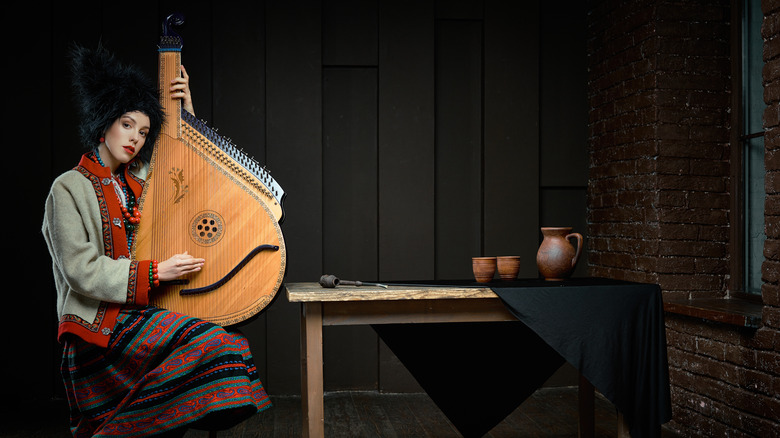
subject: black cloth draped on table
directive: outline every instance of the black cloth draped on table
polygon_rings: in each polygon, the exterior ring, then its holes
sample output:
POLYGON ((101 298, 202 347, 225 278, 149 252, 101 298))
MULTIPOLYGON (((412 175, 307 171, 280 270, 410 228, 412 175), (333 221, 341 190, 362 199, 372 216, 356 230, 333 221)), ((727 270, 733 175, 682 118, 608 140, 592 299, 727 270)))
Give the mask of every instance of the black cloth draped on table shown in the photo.
POLYGON ((655 285, 596 278, 577 278, 556 282, 533 279, 482 284, 468 281, 419 281, 403 283, 490 287, 520 322, 374 325, 374 329, 464 437, 481 437, 500 422, 546 381, 567 360, 623 413, 633 438, 659 436, 661 425, 672 419, 663 310, 660 288, 655 285))

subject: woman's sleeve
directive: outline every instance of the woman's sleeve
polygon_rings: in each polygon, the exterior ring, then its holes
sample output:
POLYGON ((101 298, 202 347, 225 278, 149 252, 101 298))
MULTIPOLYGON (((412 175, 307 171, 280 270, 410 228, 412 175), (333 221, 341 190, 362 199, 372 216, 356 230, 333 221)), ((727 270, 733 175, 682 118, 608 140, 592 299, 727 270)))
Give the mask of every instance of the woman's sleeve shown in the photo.
POLYGON ((86 181, 63 178, 56 180, 46 201, 43 232, 56 269, 60 271, 71 291, 102 301, 124 304, 148 305, 149 273, 149 261, 140 262, 127 259, 116 260, 104 255, 103 249, 102 222, 94 191, 86 178, 78 175, 86 181))

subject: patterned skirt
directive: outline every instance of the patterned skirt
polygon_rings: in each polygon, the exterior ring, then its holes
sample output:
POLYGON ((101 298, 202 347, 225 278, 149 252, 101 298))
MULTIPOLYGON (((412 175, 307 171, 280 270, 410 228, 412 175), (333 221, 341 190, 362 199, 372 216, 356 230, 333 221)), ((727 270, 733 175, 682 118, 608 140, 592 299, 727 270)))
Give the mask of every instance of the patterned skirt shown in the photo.
POLYGON ((199 421, 236 412, 244 414, 238 421, 272 405, 260 381, 245 337, 208 322, 153 307, 122 310, 107 349, 97 347, 74 338, 66 342, 63 357, 62 372, 70 407, 70 426, 74 437, 130 437, 147 436, 195 425, 199 421))

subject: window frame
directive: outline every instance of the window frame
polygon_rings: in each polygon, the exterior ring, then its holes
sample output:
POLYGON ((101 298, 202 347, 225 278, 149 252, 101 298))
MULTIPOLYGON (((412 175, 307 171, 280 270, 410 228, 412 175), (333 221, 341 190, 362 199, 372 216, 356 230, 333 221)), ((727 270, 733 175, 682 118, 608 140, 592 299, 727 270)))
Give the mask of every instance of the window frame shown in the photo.
POLYGON ((746 12, 744 8, 745 0, 731 0, 731 85, 732 89, 731 98, 730 163, 730 192, 732 202, 730 212, 730 258, 729 297, 740 298, 758 302, 762 301, 762 292, 752 293, 745 290, 747 274, 746 269, 746 228, 747 224, 745 207, 746 203, 745 186, 745 152, 747 140, 764 136, 764 130, 757 133, 743 134, 744 128, 743 85, 743 17, 746 12))

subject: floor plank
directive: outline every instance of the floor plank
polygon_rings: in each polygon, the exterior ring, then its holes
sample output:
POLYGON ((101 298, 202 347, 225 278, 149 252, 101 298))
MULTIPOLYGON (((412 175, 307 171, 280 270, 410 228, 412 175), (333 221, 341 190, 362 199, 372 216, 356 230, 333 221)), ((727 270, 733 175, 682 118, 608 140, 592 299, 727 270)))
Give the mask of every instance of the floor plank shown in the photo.
MULTIPOLYGON (((326 437, 363 438, 377 437, 386 438, 457 438, 461 435, 426 394, 385 394, 372 391, 326 393, 325 405, 326 437)), ((557 387, 538 390, 483 438, 561 437, 577 437, 577 387, 557 387)), ((218 432, 217 438, 297 438, 302 436, 301 400, 299 396, 272 396, 273 407, 228 430, 218 432)), ((40 407, 20 407, 18 415, 12 415, 0 425, 0 438, 65 438, 70 436, 67 426, 67 406, 63 400, 49 404, 44 414, 40 407)), ((617 416, 614 406, 597 392, 595 402, 596 437, 612 438, 617 436, 617 416)), ((208 438, 208 432, 191 430, 186 433, 185 438, 208 438)), ((676 438, 674 434, 664 430, 662 438, 676 438)))

